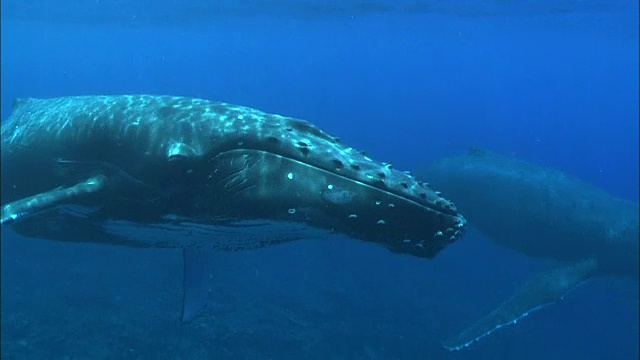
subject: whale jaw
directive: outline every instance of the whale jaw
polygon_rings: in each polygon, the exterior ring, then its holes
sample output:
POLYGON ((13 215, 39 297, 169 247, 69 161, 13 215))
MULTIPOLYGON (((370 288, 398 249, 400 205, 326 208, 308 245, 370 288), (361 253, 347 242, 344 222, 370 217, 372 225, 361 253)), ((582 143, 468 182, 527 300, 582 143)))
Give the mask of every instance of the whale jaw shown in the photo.
POLYGON ((238 149, 219 154, 211 159, 214 168, 209 185, 213 193, 224 194, 216 199, 216 206, 223 205, 239 216, 297 222, 382 245, 393 251, 423 257, 433 257, 440 250, 463 234, 465 221, 462 216, 443 213, 391 192, 350 178, 339 173, 329 171, 301 161, 265 151, 238 149))

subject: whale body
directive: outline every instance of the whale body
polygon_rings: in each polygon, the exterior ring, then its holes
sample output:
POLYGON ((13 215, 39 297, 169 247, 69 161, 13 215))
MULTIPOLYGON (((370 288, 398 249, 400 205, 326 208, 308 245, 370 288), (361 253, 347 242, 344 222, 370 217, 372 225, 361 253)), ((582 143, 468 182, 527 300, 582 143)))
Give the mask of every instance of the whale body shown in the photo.
MULTIPOLYGON (((213 250, 231 251, 252 249, 301 239, 345 236, 381 245, 395 252, 430 258, 463 235, 465 220, 452 203, 412 176, 369 158, 303 120, 263 112, 252 108, 195 98, 147 95, 117 95, 15 100, 13 112, 2 125, 2 223, 24 236, 63 241, 88 242, 136 247, 182 248, 185 255, 185 287, 191 282, 198 286, 197 263, 204 261, 200 254, 213 250)), ((185 303, 191 303, 189 289, 185 288, 185 303)), ((183 308, 183 319, 187 310, 193 315, 197 310, 183 308)))
POLYGON ((535 276, 514 295, 489 314, 444 343, 450 350, 461 350, 506 325, 513 324, 533 311, 558 301, 566 293, 580 284, 596 276, 613 275, 638 280, 638 260, 639 212, 638 203, 618 198, 581 180, 557 170, 529 163, 517 158, 479 149, 473 149, 466 153, 437 160, 419 174, 427 179, 447 196, 453 199, 472 225, 492 241, 532 257, 539 257, 559 260, 562 265, 535 276))

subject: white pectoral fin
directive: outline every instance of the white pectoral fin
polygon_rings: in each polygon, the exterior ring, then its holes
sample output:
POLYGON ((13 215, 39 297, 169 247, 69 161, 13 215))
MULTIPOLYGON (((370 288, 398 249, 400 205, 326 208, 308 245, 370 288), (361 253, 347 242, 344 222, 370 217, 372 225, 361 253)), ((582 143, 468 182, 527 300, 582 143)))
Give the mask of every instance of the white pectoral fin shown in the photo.
POLYGON ((5 224, 15 222, 33 215, 50 209, 61 203, 67 202, 77 197, 98 192, 104 188, 106 181, 106 177, 102 175, 97 175, 69 187, 62 187, 17 200, 2 206, 1 213, 0 223, 5 224))
POLYGON ((198 249, 182 249, 183 261, 183 298, 181 320, 185 322, 191 321, 202 313, 206 307, 208 299, 209 291, 207 281, 210 273, 212 257, 211 252, 198 249))
POLYGON ((489 335, 500 328, 508 325, 515 324, 530 313, 559 300, 569 291, 590 278, 597 266, 597 260, 593 258, 587 258, 580 261, 539 274, 529 281, 513 296, 489 314, 454 337, 445 341, 443 345, 450 350, 460 350, 489 335))

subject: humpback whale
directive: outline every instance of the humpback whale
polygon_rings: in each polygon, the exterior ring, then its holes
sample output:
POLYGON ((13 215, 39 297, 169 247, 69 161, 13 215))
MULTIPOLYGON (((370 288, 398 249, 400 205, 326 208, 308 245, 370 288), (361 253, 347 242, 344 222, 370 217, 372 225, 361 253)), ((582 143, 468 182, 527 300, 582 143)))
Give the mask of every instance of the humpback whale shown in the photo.
POLYGON ((469 222, 492 241, 532 257, 542 257, 558 260, 562 265, 537 275, 528 281, 511 297, 490 313, 452 338, 445 341, 444 346, 451 350, 461 350, 506 325, 514 324, 529 313, 557 301, 573 288, 595 276, 614 275, 638 280, 638 260, 639 212, 638 203, 616 198, 604 191, 560 171, 532 164, 520 159, 474 148, 467 153, 438 160, 419 173, 454 200, 469 222))
POLYGON ((376 162, 305 121, 260 111, 252 108, 195 98, 147 95, 119 95, 115 96, 84 96, 43 99, 28 98, 15 100, 13 111, 2 127, 2 202, 1 223, 28 237, 74 242, 88 242, 136 247, 182 248, 184 259, 183 321, 195 317, 204 305, 201 271, 206 262, 205 252, 247 250, 301 239, 345 236, 381 245, 395 252, 429 259, 464 234, 465 220, 454 205, 424 183, 388 164, 376 162))

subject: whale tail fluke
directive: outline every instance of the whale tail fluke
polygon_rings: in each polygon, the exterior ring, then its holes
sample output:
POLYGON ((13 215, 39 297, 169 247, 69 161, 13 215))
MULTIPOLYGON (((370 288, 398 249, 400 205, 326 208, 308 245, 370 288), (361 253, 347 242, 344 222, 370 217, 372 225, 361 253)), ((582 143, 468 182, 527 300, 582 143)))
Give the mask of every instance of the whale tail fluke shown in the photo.
POLYGON ((460 350, 489 335, 500 328, 509 325, 514 324, 532 312, 554 303, 559 300, 568 292, 589 279, 597 268, 597 260, 591 257, 537 275, 526 283, 517 293, 486 316, 474 324, 468 327, 456 336, 444 342, 444 347, 452 351, 460 350))

